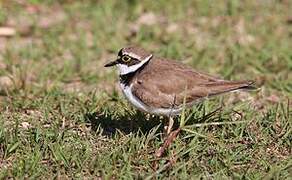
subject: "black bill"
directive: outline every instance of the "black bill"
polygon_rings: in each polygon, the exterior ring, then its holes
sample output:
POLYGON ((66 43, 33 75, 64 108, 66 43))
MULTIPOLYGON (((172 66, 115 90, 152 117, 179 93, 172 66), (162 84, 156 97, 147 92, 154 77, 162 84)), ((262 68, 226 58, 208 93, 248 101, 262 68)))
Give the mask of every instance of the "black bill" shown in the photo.
POLYGON ((116 59, 115 61, 110 62, 104 65, 104 67, 110 67, 116 65, 118 63, 116 59))

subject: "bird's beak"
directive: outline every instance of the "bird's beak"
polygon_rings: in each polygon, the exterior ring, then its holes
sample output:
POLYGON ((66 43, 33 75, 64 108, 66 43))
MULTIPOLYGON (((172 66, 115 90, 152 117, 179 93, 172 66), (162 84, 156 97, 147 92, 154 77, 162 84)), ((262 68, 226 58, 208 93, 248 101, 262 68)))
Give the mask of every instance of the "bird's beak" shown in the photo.
POLYGON ((115 65, 118 64, 117 60, 113 61, 112 61, 104 65, 104 67, 110 67, 115 65))

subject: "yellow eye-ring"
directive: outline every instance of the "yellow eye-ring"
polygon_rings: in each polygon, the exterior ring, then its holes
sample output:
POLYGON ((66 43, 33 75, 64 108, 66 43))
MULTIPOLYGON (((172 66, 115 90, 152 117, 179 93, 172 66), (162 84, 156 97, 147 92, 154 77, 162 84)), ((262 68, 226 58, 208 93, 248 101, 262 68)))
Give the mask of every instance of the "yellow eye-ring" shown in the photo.
POLYGON ((128 56, 123 56, 122 59, 122 61, 127 62, 128 62, 132 59, 128 56))

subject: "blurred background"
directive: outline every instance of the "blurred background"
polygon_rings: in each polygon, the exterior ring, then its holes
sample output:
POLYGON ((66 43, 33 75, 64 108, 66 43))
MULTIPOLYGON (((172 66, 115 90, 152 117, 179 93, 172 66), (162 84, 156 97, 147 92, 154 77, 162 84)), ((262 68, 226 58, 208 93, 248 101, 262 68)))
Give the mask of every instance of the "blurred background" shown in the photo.
MULTIPOLYGON (((262 89, 252 94, 242 93, 230 95, 220 102, 245 113, 245 118, 254 122, 249 125, 240 126, 238 132, 233 126, 225 129, 217 129, 218 135, 209 129, 201 130, 205 135, 200 137, 216 137, 224 143, 219 145, 207 139, 199 139, 196 147, 189 151, 195 157, 201 154, 201 161, 185 157, 177 164, 176 169, 163 175, 176 175, 187 178, 190 173, 205 177, 207 171, 217 177, 243 177, 246 172, 249 178, 261 177, 279 172, 284 176, 288 174, 287 161, 291 155, 291 125, 286 124, 291 117, 292 74, 292 0, 224 0, 220 1, 206 0, 176 0, 162 1, 128 0, 0 0, 0 157, 1 177, 44 176, 50 177, 62 175, 69 177, 92 176, 109 177, 130 177, 134 174, 140 174, 143 178, 151 172, 148 150, 139 149, 136 145, 143 141, 129 132, 145 126, 135 120, 144 117, 129 106, 119 93, 116 72, 112 69, 103 68, 104 64, 115 57, 120 48, 130 45, 138 45, 160 56, 176 59, 199 70, 228 79, 236 80, 243 79, 254 79, 262 89), (92 131, 92 121, 99 120, 109 123, 102 129, 110 135, 117 127, 128 136, 116 135, 111 138, 107 138, 92 131), (242 143, 238 146, 234 140, 224 141, 229 137, 233 137, 242 143), (120 119, 133 119, 127 123, 114 122, 120 119), (115 152, 124 152, 124 156, 115 155, 115 152), (234 147, 231 152, 225 153, 230 147, 234 147), (247 99, 251 105, 244 103, 247 99), (100 117, 100 113, 107 116, 100 117), (124 144, 131 144, 131 148, 124 144), (131 151, 124 148, 135 149, 131 151)), ((156 140, 153 144, 144 147, 157 148, 160 141, 156 140)), ((211 103, 206 105, 208 111, 216 109, 211 103)), ((227 119, 235 118, 227 108, 227 119)), ((176 146, 183 147, 186 140, 180 140, 176 146)))
POLYGON ((190 65, 224 77, 228 79, 256 79, 259 84, 267 83, 266 85, 282 92, 291 92, 291 59, 291 33, 292 26, 291 1, 287 0, 239 1, 222 1, 218 2, 199 0, 160 2, 130 0, 126 1, 73 1, 67 0, 61 1, 41 0, 1 0, 0 19, 0 63, 0 72, 2 80, 6 76, 11 76, 16 81, 22 81, 13 84, 17 86, 34 86, 43 87, 59 85, 73 79, 82 79, 82 83, 89 85, 104 81, 112 78, 111 74, 101 67, 108 60, 114 58, 119 49, 130 44, 136 44, 156 53, 161 56, 178 59, 190 65), (24 72, 26 76, 18 74, 24 72))

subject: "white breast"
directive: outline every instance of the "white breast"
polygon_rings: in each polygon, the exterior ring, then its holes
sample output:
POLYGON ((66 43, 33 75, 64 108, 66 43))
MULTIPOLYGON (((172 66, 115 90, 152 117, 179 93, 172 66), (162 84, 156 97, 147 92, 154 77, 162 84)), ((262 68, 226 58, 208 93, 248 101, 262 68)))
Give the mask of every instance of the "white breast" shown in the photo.
POLYGON ((136 97, 132 94, 132 89, 131 91, 132 86, 130 85, 131 86, 127 86, 122 83, 120 83, 120 85, 124 95, 125 95, 128 101, 137 108, 143 111, 148 112, 147 110, 148 110, 147 106, 143 103, 136 97))
POLYGON ((162 115, 170 116, 171 115, 175 115, 179 114, 182 110, 182 108, 175 109, 171 108, 156 108, 150 107, 146 105, 139 99, 135 96, 133 94, 131 88, 132 88, 131 84, 130 86, 127 86, 122 83, 120 83, 121 88, 123 93, 126 97, 129 102, 134 106, 140 110, 151 114, 162 115))

